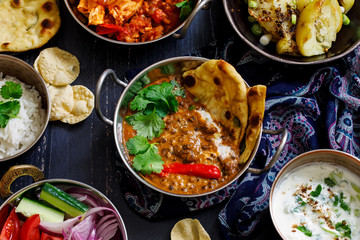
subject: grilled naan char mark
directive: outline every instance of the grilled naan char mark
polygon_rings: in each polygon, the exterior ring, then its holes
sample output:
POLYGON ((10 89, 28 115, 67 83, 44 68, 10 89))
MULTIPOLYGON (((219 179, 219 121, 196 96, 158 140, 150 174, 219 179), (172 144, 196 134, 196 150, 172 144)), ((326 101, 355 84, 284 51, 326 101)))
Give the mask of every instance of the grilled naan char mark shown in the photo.
POLYGON ((272 39, 278 43, 276 47, 278 54, 298 55, 298 52, 295 40, 294 41, 295 35, 296 25, 292 24, 292 15, 294 14, 298 16, 299 12, 296 8, 296 3, 286 0, 257 0, 257 6, 252 8, 249 7, 249 14, 254 17, 257 21, 266 31, 272 35, 272 39))

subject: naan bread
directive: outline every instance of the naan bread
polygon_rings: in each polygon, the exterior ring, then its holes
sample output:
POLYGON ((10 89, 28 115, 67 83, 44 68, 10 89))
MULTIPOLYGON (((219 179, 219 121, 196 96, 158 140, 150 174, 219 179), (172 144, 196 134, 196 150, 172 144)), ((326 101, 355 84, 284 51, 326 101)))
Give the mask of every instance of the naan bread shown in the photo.
POLYGON ((248 120, 247 86, 241 76, 232 65, 222 60, 210 60, 193 70, 186 71, 183 75, 184 79, 183 83, 187 86, 187 90, 197 98, 204 105, 215 121, 220 122, 224 127, 228 129, 238 147, 239 147, 244 135, 248 120))
POLYGON ((262 85, 257 85, 248 89, 247 93, 247 97, 249 109, 249 118, 248 124, 245 135, 245 150, 241 153, 239 161, 241 164, 247 161, 253 151, 261 130, 264 114, 265 109, 266 87, 262 85))
POLYGON ((8 51, 15 52, 25 51, 43 46, 46 43, 56 34, 60 26, 60 18, 59 9, 55 0, 0 0, 0 52, 8 51))

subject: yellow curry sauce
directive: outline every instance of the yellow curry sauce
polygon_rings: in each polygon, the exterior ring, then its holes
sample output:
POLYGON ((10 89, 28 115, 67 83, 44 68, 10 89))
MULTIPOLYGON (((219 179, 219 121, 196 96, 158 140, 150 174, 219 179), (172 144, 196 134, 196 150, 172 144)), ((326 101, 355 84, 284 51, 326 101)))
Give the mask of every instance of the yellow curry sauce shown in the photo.
MULTIPOLYGON (((240 151, 235 145, 232 137, 225 128, 212 122, 210 114, 206 112, 203 106, 187 91, 185 86, 186 98, 176 96, 179 103, 179 108, 177 112, 172 112, 162 119, 165 121, 165 127, 160 136, 148 141, 151 143, 158 143, 157 146, 160 155, 165 165, 173 163, 215 165, 221 170, 221 177, 217 179, 212 179, 188 175, 176 174, 168 174, 164 176, 158 174, 154 174, 143 176, 151 184, 165 191, 178 194, 197 194, 211 191, 226 184, 234 178, 240 170, 239 161, 240 151)), ((123 139, 125 143, 136 135, 136 132, 128 122, 123 121, 123 139)), ((181 76, 171 76, 168 78, 162 78, 151 84, 160 84, 163 82, 169 82, 174 79, 180 84, 181 76)), ((135 113, 128 108, 126 117, 135 113)), ((127 153, 131 162, 135 157, 127 153)))

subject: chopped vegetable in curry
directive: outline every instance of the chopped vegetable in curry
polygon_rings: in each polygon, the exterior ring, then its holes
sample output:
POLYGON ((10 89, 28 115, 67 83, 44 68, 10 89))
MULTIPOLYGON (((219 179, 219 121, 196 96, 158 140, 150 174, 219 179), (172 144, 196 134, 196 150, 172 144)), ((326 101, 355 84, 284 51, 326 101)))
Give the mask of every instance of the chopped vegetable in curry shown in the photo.
POLYGON ((196 2, 192 0, 80 0, 77 5, 76 11, 78 16, 81 14, 87 18, 86 24, 90 26, 94 26, 97 33, 120 41, 129 42, 140 42, 149 41, 157 39, 178 27, 189 15, 192 11, 196 2))

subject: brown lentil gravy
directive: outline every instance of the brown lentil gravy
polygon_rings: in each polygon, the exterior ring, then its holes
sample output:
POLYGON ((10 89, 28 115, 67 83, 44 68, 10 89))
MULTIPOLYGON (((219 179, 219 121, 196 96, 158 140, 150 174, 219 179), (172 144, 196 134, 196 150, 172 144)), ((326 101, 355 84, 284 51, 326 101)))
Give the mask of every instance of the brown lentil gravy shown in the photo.
MULTIPOLYGON (((218 179, 211 179, 187 175, 173 174, 169 174, 165 177, 154 174, 142 176, 151 184, 167 192, 179 194, 198 194, 211 191, 220 187, 226 184, 234 178, 240 170, 238 159, 240 155, 240 151, 235 145, 232 137, 218 122, 216 127, 214 122, 209 122, 210 114, 206 114, 204 107, 185 89, 186 97, 176 97, 179 103, 179 110, 175 113, 171 113, 163 118, 165 122, 165 128, 159 137, 150 140, 150 143, 156 143, 161 157, 165 165, 176 162, 186 164, 197 163, 211 165, 215 165, 221 170, 221 177, 218 179), (220 141, 221 145, 218 148, 220 141)), ((123 123, 123 139, 124 143, 136 135, 136 131, 125 121, 123 123)), ((169 82, 174 79, 179 83, 181 82, 181 76, 172 76, 160 79, 151 84, 160 84, 165 81, 169 82)), ((135 113, 128 108, 125 117, 135 113)), ((127 152, 128 158, 131 162, 134 157, 127 152)))

